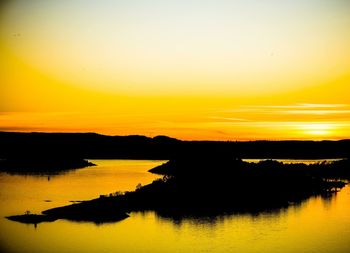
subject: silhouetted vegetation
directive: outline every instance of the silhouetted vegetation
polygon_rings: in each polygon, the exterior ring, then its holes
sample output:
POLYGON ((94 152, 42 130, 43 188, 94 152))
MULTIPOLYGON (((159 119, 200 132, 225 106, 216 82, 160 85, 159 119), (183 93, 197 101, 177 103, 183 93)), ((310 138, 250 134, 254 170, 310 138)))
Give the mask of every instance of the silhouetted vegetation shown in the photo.
POLYGON ((253 141, 249 142, 221 141, 182 141, 163 136, 158 136, 153 138, 149 138, 144 136, 108 136, 91 133, 22 133, 0 132, 0 158, 37 157, 62 157, 85 158, 93 159, 96 158, 106 159, 110 158, 137 159, 152 159, 167 160, 190 155, 200 156, 204 157, 208 154, 212 155, 221 154, 229 154, 239 158, 305 158, 309 159, 314 158, 350 158, 350 140, 332 141, 253 141))
POLYGON ((10 220, 19 222, 23 223, 32 224, 37 224, 43 222, 51 222, 57 220, 54 217, 45 215, 31 214, 25 213, 27 214, 11 216, 5 217, 10 220))
POLYGON ((265 173, 282 173, 286 175, 308 176, 324 178, 343 179, 350 179, 350 159, 342 159, 335 161, 328 162, 326 161, 308 164, 302 163, 285 163, 270 159, 262 160, 257 163, 250 162, 245 162, 240 159, 225 157, 217 157, 214 159, 202 159, 190 160, 186 158, 182 158, 174 159, 161 165, 149 170, 151 172, 156 174, 181 177, 216 177, 215 174, 219 173, 227 175, 241 171, 249 172, 254 174, 265 173))
POLYGON ((170 161, 150 171, 165 176, 145 186, 138 185, 135 191, 108 195, 92 200, 44 211, 44 215, 53 219, 61 218, 79 221, 91 221, 99 223, 119 220, 128 217, 127 213, 133 211, 154 210, 164 216, 180 216, 184 214, 196 215, 207 214, 213 215, 236 212, 256 212, 281 208, 293 203, 299 203, 313 195, 332 195, 346 184, 340 179, 350 178, 349 167, 349 159, 329 163, 325 162, 316 164, 285 164, 271 160, 262 161, 256 164, 243 162, 241 158, 340 158, 349 157, 350 140, 336 141, 265 141, 243 142, 193 141, 181 141, 163 136, 151 138, 140 136, 105 136, 91 133, 81 134, 10 133, 0 133, 0 157, 6 159, 1 161, 0 167, 15 171, 17 169, 30 171, 30 169, 43 170, 49 168, 53 170, 84 167, 92 165, 81 158, 166 159, 170 161))
POLYGON ((13 158, 0 160, 0 171, 4 171, 11 174, 42 174, 46 175, 55 174, 74 169, 82 168, 90 166, 95 166, 95 164, 83 159, 72 158, 70 157, 66 158, 64 157, 60 158, 56 157, 23 157, 13 158))
POLYGON ((153 210, 165 217, 171 216, 178 217, 185 215, 219 215, 224 213, 245 212, 255 213, 262 211, 277 209, 300 202, 312 196, 320 195, 329 196, 335 193, 344 186, 344 182, 334 178, 349 178, 349 159, 330 163, 321 163, 313 165, 297 164, 285 164, 270 160, 260 162, 256 164, 244 162, 238 159, 232 159, 220 157, 197 160, 179 159, 170 161, 152 170, 165 175, 163 179, 156 180, 150 184, 138 188, 133 192, 126 192, 122 194, 106 196, 79 204, 56 208, 44 211, 43 213, 57 218, 66 218, 68 214, 72 220, 75 215, 91 213, 93 217, 104 217, 106 212, 108 218, 121 211, 125 212, 153 210), (336 171, 328 172, 334 168, 342 174, 336 175, 336 171))
POLYGON ((65 219, 73 221, 84 221, 93 222, 97 224, 103 223, 114 222, 125 219, 129 216, 121 206, 115 201, 113 197, 101 197, 100 199, 88 201, 84 201, 80 203, 67 206, 63 208, 56 208, 49 210, 43 212, 43 214, 49 217, 54 217, 57 219, 65 219), (102 202, 99 200, 103 200, 102 202))

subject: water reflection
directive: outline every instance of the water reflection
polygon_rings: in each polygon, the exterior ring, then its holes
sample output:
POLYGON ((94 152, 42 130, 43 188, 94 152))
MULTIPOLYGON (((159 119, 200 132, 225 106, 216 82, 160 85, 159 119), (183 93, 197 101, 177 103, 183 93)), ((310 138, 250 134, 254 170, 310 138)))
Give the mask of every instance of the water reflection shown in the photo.
POLYGON ((321 201, 324 209, 330 209, 335 203, 337 195, 337 192, 333 192, 335 193, 324 195, 310 196, 309 198, 296 202, 290 203, 290 205, 286 207, 276 207, 271 209, 267 209, 259 211, 248 210, 244 211, 229 211, 213 213, 182 213, 178 211, 169 212, 165 211, 157 211, 135 212, 142 215, 146 216, 147 213, 152 212, 155 214, 156 218, 159 222, 168 222, 180 227, 184 224, 190 224, 194 226, 215 226, 219 225, 228 220, 236 219, 238 217, 244 217, 251 220, 251 221, 255 221, 271 219, 275 220, 288 214, 291 210, 296 213, 301 211, 307 204, 313 201, 321 201))
MULTIPOLYGON (((174 217, 153 211, 129 213, 131 217, 116 223, 109 223, 97 226, 92 223, 82 223, 60 220, 50 223, 41 223, 36 228, 32 225, 25 225, 0 218, 0 252, 35 252, 39 253, 92 252, 170 252, 245 252, 249 253, 266 252, 273 253, 312 252, 327 253, 332 252, 343 253, 350 252, 349 240, 350 236, 350 188, 348 184, 337 194, 322 196, 314 196, 286 208, 276 209, 255 213, 224 213, 214 216, 188 216, 174 217)), ((23 213, 28 209, 37 213, 48 208, 67 204, 69 200, 91 199, 102 193, 108 194, 117 190, 133 190, 138 183, 146 184, 154 179, 154 175, 145 171, 163 162, 155 161, 95 161, 99 166, 73 171, 66 174, 53 177, 49 181, 45 177, 10 175, 0 172, 0 196, 1 206, 0 213, 2 217, 17 213, 23 213)))
POLYGON ((173 223, 176 226, 180 226, 185 223, 189 223, 193 225, 204 226, 202 225, 216 226, 217 223, 222 223, 224 220, 239 216, 244 216, 249 217, 253 219, 261 217, 272 216, 277 217, 284 213, 287 208, 278 208, 262 212, 227 212, 207 214, 178 214, 180 213, 175 214, 167 213, 168 212, 154 211, 156 216, 159 221, 164 221, 173 223))
POLYGON ((315 164, 325 162, 334 162, 343 160, 345 158, 338 158, 336 159, 243 159, 243 161, 251 163, 258 163, 264 160, 272 160, 286 164, 300 164, 300 163, 309 165, 311 164, 315 164))
POLYGON ((64 175, 68 174, 73 171, 78 170, 76 169, 67 169, 69 170, 51 171, 8 171, 4 170, 0 172, 0 173, 4 173, 9 175, 18 176, 31 177, 35 177, 46 178, 48 182, 49 181, 54 177, 61 176, 59 175, 64 175))
POLYGON ((165 161, 146 161, 140 160, 136 161, 128 160, 94 160, 91 161, 99 166, 89 167, 81 169, 65 171, 66 172, 52 175, 42 174, 23 174, 0 172, 0 199, 3 204, 0 210, 0 215, 5 216, 16 214, 21 214, 28 210, 34 213, 39 213, 44 210, 55 207, 70 204, 74 202, 96 198, 103 194, 107 194, 118 191, 129 191, 134 190, 137 184, 148 184, 160 176, 158 176, 147 172, 147 170, 163 163, 165 161))

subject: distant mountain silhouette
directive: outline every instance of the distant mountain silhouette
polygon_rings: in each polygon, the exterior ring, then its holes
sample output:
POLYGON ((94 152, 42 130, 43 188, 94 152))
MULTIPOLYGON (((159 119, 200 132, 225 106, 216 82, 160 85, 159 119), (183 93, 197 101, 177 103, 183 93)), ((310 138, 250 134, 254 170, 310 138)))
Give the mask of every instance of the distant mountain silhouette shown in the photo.
POLYGON ((350 140, 330 141, 250 141, 246 142, 226 141, 183 141, 164 136, 159 136, 151 138, 137 135, 129 136, 107 136, 94 133, 28 133, 0 132, 0 158, 37 157, 55 157, 92 158, 101 158, 105 159, 112 158, 135 159, 156 159, 167 160, 188 155, 197 157, 218 154, 229 154, 234 157, 241 158, 342 158, 350 157, 350 140))

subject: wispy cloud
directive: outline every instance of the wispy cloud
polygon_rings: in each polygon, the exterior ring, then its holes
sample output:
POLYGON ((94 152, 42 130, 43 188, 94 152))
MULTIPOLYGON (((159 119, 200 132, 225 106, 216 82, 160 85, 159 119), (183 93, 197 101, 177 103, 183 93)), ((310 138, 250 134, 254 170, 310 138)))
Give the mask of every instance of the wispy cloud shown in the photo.
POLYGON ((243 106, 246 108, 251 108, 260 109, 258 108, 265 109, 306 109, 329 108, 340 108, 349 107, 349 105, 345 104, 325 104, 305 103, 297 103, 299 104, 287 105, 261 105, 243 106))
POLYGON ((248 119, 242 118, 226 117, 211 116, 210 118, 209 116, 209 119, 213 119, 213 121, 217 121, 232 122, 244 122, 248 121, 248 119))
POLYGON ((300 103, 302 104, 284 105, 253 105, 243 106, 233 109, 224 111, 224 113, 230 113, 234 115, 241 115, 243 114, 247 116, 266 115, 273 115, 277 116, 280 115, 284 116, 287 115, 303 115, 316 116, 339 115, 350 116, 350 105, 346 104, 320 104, 300 103))
POLYGON ((321 115, 338 114, 350 114, 350 110, 287 110, 283 111, 279 111, 279 113, 288 114, 296 114, 313 115, 321 115))
POLYGON ((350 105, 346 104, 322 104, 300 103, 301 104, 279 105, 253 105, 241 106, 234 109, 217 112, 217 115, 211 117, 213 127, 221 127, 233 133, 240 133, 241 136, 252 135, 259 139, 263 136, 281 136, 281 138, 317 138, 322 139, 326 138, 335 139, 347 138, 350 127, 350 105))

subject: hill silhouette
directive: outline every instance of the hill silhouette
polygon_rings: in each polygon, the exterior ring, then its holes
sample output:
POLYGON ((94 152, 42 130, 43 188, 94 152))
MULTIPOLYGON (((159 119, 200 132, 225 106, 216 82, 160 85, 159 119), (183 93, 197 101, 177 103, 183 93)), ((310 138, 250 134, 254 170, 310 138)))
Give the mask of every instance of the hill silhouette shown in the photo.
POLYGON ((179 157, 183 157, 188 155, 201 156, 220 154, 227 154, 239 158, 303 158, 307 159, 318 158, 345 158, 350 157, 350 140, 328 141, 250 141, 246 142, 226 141, 183 141, 164 136, 158 136, 152 138, 138 135, 128 136, 109 136, 92 133, 28 133, 0 132, 0 158, 38 157, 59 157, 88 158, 93 159, 97 158, 106 159, 112 158, 133 159, 151 159, 168 160, 179 157))

